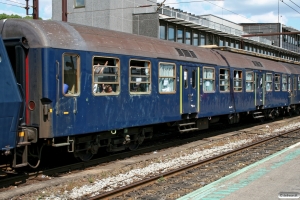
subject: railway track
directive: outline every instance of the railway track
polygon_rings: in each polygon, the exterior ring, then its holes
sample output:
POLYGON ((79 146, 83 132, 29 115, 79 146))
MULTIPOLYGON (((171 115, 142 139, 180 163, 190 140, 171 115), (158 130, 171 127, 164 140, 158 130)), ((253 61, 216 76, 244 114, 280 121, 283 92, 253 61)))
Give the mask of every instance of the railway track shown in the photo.
MULTIPOLYGON (((161 137, 159 137, 155 140, 148 141, 138 149, 134 151, 129 151, 108 155, 85 162, 79 162, 62 166, 54 167, 49 168, 51 169, 39 169, 35 171, 30 170, 26 172, 17 173, 8 172, 8 176, 4 176, 5 170, 4 171, 2 178, 0 178, 0 188, 8 187, 12 185, 19 186, 26 183, 27 180, 36 178, 42 175, 47 176, 60 176, 66 173, 74 172, 96 166, 100 164, 111 162, 118 160, 124 159, 130 157, 164 149, 171 147, 177 146, 195 141, 204 139, 213 136, 220 135, 227 132, 235 131, 238 129, 242 129, 250 127, 255 123, 250 124, 244 124, 237 127, 223 126, 220 128, 215 127, 209 130, 202 131, 203 133, 199 134, 196 132, 190 133, 190 135, 183 135, 177 134, 177 136, 173 133, 172 139, 170 139, 169 134, 165 134, 161 137)), ((6 167, 4 164, 2 167, 6 167)))
MULTIPOLYGON (((237 127, 229 128, 224 130, 222 126, 222 130, 215 130, 214 133, 208 132, 200 135, 196 133, 193 135, 197 135, 194 137, 183 138, 181 134, 180 140, 175 140, 171 142, 163 143, 159 145, 151 145, 143 147, 137 151, 125 152, 111 155, 107 157, 95 159, 88 162, 82 162, 64 166, 54 168, 31 173, 24 174, 21 176, 10 177, 9 179, 0 179, 0 185, 4 186, 9 184, 12 185, 19 185, 17 184, 23 185, 30 184, 30 182, 26 183, 26 180, 38 179, 40 181, 42 180, 38 176, 43 174, 45 176, 62 176, 66 173, 70 172, 74 172, 74 173, 78 170, 88 169, 89 167, 93 167, 100 164, 111 162, 134 156, 159 150, 159 149, 163 149, 176 146, 198 140, 205 140, 207 144, 212 139, 205 139, 212 136, 217 136, 221 141, 222 137, 228 137, 229 135, 223 136, 218 136, 220 133, 224 133, 231 132, 230 135, 235 135, 240 134, 239 130, 243 130, 240 132, 244 132, 245 128, 249 128, 254 124, 250 124, 237 127)), ((163 180, 167 179, 167 176, 173 176, 169 175, 161 174, 153 178, 152 182, 156 180, 163 180)), ((146 187, 144 186, 139 186, 136 185, 127 187, 130 189, 130 187, 135 188, 136 191, 138 187, 146 187)), ((151 180, 149 180, 149 184, 151 185, 151 180)), ((122 193, 131 193, 126 191, 122 193)), ((122 190, 126 188, 125 186, 122 190)), ((121 194, 116 194, 117 196, 121 194)))
POLYGON ((155 198, 172 199, 177 198, 202 187, 227 175, 232 173, 237 170, 251 164, 285 148, 296 143, 300 142, 300 129, 295 130, 284 133, 261 140, 231 151, 185 166, 179 168, 174 170, 159 174, 150 178, 145 179, 115 190, 90 197, 85 197, 90 200, 97 199, 157 199, 155 198))

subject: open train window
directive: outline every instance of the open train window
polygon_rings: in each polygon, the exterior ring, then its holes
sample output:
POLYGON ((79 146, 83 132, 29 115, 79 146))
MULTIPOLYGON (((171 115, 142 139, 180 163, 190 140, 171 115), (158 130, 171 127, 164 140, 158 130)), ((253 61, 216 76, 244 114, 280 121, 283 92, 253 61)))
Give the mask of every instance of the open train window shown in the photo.
POLYGON ((280 91, 280 74, 275 74, 274 77, 275 91, 280 91))
POLYGON ((273 89, 272 84, 273 86, 273 81, 272 74, 271 73, 267 73, 266 76, 266 91, 272 91, 273 89))
POLYGON ((151 90, 151 65, 150 61, 136 60, 130 60, 130 65, 129 76, 130 84, 129 82, 130 92, 132 94, 150 94, 151 90))
POLYGON ((63 91, 64 95, 69 96, 78 96, 80 93, 80 56, 77 54, 72 54, 67 53, 63 54, 63 91))
POLYGON ((233 81, 234 86, 233 87, 235 92, 242 92, 242 71, 238 70, 234 70, 234 74, 233 81))
POLYGON ((176 89, 175 87, 176 85, 176 65, 173 63, 159 63, 159 93, 175 93, 176 89))
POLYGON ((287 91, 287 75, 282 75, 282 91, 287 91))
POLYGON ((229 70, 227 69, 220 69, 219 79, 220 83, 219 84, 219 88, 221 92, 229 92, 230 90, 230 83, 229 70))
POLYGON ((203 70, 203 91, 207 93, 210 92, 215 92, 215 70, 214 68, 210 68, 204 67, 203 70))
POLYGON ((93 59, 92 64, 93 62, 92 71, 93 76, 92 83, 92 90, 94 95, 114 95, 119 94, 120 90, 120 73, 119 75, 120 70, 119 69, 120 61, 118 58, 106 57, 94 56, 93 59))
POLYGON ((246 72, 246 92, 253 92, 254 90, 254 74, 251 70, 251 72, 246 72))

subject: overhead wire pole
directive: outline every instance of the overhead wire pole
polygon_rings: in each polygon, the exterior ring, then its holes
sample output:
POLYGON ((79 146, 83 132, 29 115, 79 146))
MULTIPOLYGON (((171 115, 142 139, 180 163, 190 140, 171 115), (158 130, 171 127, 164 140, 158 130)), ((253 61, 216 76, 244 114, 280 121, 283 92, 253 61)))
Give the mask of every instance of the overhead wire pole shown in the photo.
POLYGON ((39 0, 33 0, 33 19, 39 19, 39 0))

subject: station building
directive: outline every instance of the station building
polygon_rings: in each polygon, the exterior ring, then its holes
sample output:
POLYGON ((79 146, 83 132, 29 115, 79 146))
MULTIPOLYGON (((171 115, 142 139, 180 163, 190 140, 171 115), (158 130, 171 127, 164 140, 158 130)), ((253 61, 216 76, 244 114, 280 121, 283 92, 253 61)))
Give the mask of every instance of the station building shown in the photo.
POLYGON ((185 12, 181 10, 158 4, 154 1, 144 0, 68 0, 52 0, 52 19, 57 20, 114 30, 157 38, 197 46, 201 46, 214 45, 222 47, 228 47, 257 54, 276 57, 293 61, 300 61, 300 34, 298 30, 280 23, 247 23, 237 24, 213 15, 197 15, 185 12), (252 35, 255 34, 269 34, 269 36, 258 36, 252 37, 244 35, 252 35), (277 35, 270 35, 273 33, 287 33, 289 34, 277 35))

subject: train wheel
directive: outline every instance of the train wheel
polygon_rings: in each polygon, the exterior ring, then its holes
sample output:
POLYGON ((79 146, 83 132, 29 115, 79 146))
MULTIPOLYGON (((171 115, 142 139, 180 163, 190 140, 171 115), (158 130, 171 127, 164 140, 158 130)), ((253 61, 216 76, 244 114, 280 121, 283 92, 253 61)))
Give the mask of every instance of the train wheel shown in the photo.
POLYGON ((134 150, 138 149, 139 145, 139 144, 140 143, 136 142, 132 144, 131 144, 128 146, 129 150, 133 151, 134 150))
POLYGON ((93 156, 95 154, 91 154, 93 153, 89 151, 80 151, 75 153, 75 157, 76 157, 80 160, 86 162, 84 161, 89 161, 93 156))

